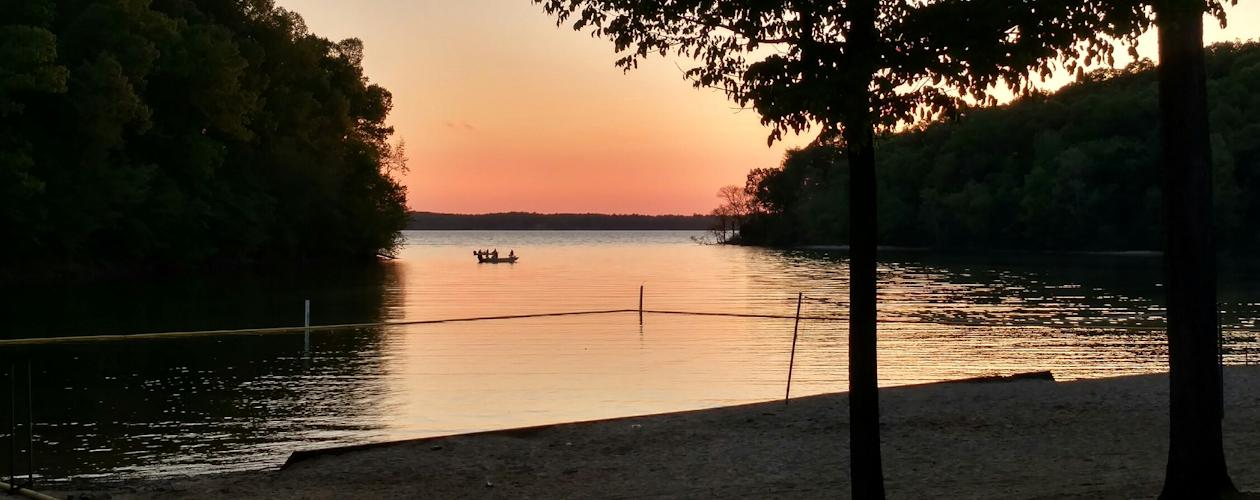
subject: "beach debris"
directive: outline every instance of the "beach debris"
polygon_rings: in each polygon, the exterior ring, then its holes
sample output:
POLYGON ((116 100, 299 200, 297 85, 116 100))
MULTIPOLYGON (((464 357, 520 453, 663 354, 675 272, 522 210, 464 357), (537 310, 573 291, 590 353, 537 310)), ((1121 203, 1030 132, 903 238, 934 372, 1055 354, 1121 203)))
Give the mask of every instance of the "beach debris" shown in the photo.
POLYGON ((1056 381, 1051 371, 1037 371, 1035 372, 1017 373, 1009 375, 992 375, 947 381, 942 383, 983 383, 1010 382, 1028 380, 1056 381))
POLYGON ((494 483, 492 481, 488 480, 485 483, 485 487, 489 488, 493 488, 494 487, 494 483))
POLYGON ((632 429, 641 429, 643 425, 639 424, 633 424, 629 427, 632 429))
POLYGON ((439 444, 437 445, 432 445, 430 449, 434 451, 442 450, 444 447, 444 446, 439 444))

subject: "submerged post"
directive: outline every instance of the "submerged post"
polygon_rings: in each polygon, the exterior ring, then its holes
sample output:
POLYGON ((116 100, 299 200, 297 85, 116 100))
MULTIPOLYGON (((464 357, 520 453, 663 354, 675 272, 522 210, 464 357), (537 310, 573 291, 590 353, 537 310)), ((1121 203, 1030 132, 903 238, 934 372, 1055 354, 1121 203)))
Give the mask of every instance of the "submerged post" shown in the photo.
POLYGON ((785 405, 789 404, 790 398, 790 389, 794 365, 794 359, 798 335, 801 307, 803 299, 803 292, 798 292, 798 303, 796 311, 789 367, 787 382, 785 392, 785 405))
POLYGON ((311 304, 310 299, 306 299, 304 303, 304 352, 309 354, 310 348, 310 322, 311 304))
POLYGON ((644 285, 641 285, 640 289, 639 300, 639 322, 641 326, 643 323, 643 303, 644 289, 644 285))

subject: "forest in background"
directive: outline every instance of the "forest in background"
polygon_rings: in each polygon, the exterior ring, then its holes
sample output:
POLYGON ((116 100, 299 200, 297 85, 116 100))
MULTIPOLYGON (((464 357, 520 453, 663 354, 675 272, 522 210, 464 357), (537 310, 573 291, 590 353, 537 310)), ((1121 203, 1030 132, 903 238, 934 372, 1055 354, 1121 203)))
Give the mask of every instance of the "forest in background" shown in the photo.
MULTIPOLYGON (((877 144, 878 219, 880 244, 951 249, 1144 250, 1163 248, 1158 158, 1157 82, 1153 63, 1144 60, 1121 70, 1096 70, 1055 93, 1027 96, 1001 107, 972 110, 959 119, 879 138, 877 144)), ((1219 247, 1224 251, 1238 253, 1260 249, 1260 152, 1260 43, 1224 43, 1208 48, 1207 65, 1212 132, 1215 215, 1219 247)), ((778 246, 848 242, 848 161, 838 145, 814 145, 788 153, 781 167, 751 170, 741 196, 728 198, 718 212, 741 219, 739 243, 778 246)))
POLYGON ((265 262, 364 259, 391 252, 406 221, 405 190, 389 174, 406 166, 401 148, 389 145, 392 129, 384 124, 391 107, 391 93, 367 80, 362 71, 363 44, 355 38, 334 42, 309 33, 300 17, 265 0, 156 0, 150 1, 0 0, 0 199, 0 278, 36 268, 58 273, 250 264, 265 262))

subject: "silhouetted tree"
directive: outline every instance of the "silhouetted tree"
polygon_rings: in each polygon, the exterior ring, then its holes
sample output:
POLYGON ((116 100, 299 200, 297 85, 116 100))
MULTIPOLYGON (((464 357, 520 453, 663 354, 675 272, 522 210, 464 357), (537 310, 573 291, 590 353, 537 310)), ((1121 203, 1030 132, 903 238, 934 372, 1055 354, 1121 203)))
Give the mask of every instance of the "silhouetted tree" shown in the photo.
MULTIPOLYGON (((989 16, 973 20, 951 17, 929 1, 827 0, 537 0, 562 23, 611 40, 622 56, 616 63, 628 71, 649 55, 674 53, 699 63, 685 73, 695 86, 720 88, 737 103, 754 107, 772 130, 768 141, 779 140, 785 132, 803 132, 813 125, 821 126, 817 142, 841 144, 848 158, 850 199, 850 332, 849 347, 852 487, 855 498, 880 498, 884 494, 879 446, 876 346, 876 192, 874 139, 876 131, 948 115, 970 99, 990 101, 983 93, 1003 76, 1016 75, 1008 81, 1020 83, 1028 65, 1038 64, 1042 53, 1055 53, 1048 47, 1035 54, 1011 49, 1044 45, 1024 35, 1035 31, 1039 16, 989 16)), ((996 2, 988 2, 1000 12, 1021 12, 996 2)))
POLYGON ((1212 170, 1202 20, 1210 5, 1200 0, 1162 0, 1153 3, 1160 44, 1160 161, 1164 184, 1166 292, 1170 371, 1170 447, 1162 499, 1203 498, 1237 491, 1227 472, 1222 443, 1223 391, 1219 359, 1220 333, 1217 322, 1215 246, 1212 211, 1212 170))
MULTIPOLYGON (((1133 53, 1138 35, 1153 25, 1158 29, 1160 62, 1159 67, 1160 167, 1163 179, 1163 209, 1165 224, 1165 273, 1170 369, 1170 437, 1169 456, 1162 498, 1214 498, 1237 491, 1228 475, 1222 445, 1223 396, 1219 358, 1219 334, 1217 320, 1215 249, 1212 210, 1212 168, 1202 18, 1210 13, 1224 23, 1224 6, 1237 0, 1039 0, 1043 8, 1036 13, 1049 19, 1063 19, 1062 24, 1048 23, 1045 33, 1094 45, 1107 43, 1106 36, 1128 40, 1133 53)), ((1070 44, 1058 50, 1070 57, 1081 53, 1070 44)), ((1087 58, 1095 51, 1085 50, 1087 58)))
POLYGON ((392 105, 389 91, 370 83, 361 70, 363 44, 355 39, 333 42, 309 33, 300 17, 265 0, 148 1, 0 0, 0 197, 0 276, 20 268, 173 267, 297 259, 360 259, 390 252, 406 219, 404 189, 386 172, 401 160, 386 141, 393 130, 384 123, 392 105))
MULTIPOLYGON (((878 138, 879 236, 881 244, 961 249, 1158 250, 1164 246, 1159 175, 1151 175, 1159 160, 1158 81, 1154 63, 1143 59, 1123 69, 1097 69, 1052 94, 1032 94, 1005 105, 969 111, 965 117, 878 138)), ((1260 219, 1260 114, 1260 102, 1253 98, 1253 89, 1260 88, 1260 43, 1219 43, 1207 48, 1208 87, 1211 110, 1214 215, 1220 251, 1245 256, 1260 252, 1260 235, 1252 221, 1260 219)), ((847 238, 847 167, 843 152, 827 145, 789 151, 779 168, 750 170, 747 181, 763 214, 751 217, 741 235, 744 244, 786 245, 843 243, 847 238)))
MULTIPOLYGON (((1136 37, 1153 25, 1158 28, 1160 45, 1160 162, 1163 178, 1171 386, 1169 459, 1163 498, 1201 498, 1235 491, 1227 472, 1221 444, 1222 393, 1220 380, 1215 291, 1215 249, 1212 225, 1212 168, 1202 35, 1202 17, 1209 12, 1224 21, 1223 5, 1234 0, 946 0, 915 3, 915 9, 898 3, 903 24, 867 22, 866 9, 875 10, 874 2, 846 1, 841 8, 849 14, 848 52, 877 47, 860 41, 878 39, 868 34, 875 26, 900 35, 893 47, 911 54, 933 53, 941 59, 941 65, 928 64, 934 73, 971 75, 963 81, 974 84, 975 76, 1000 75, 1017 88, 1024 88, 1027 71, 1034 70, 1044 76, 1053 72, 1049 61, 1062 60, 1066 68, 1078 70, 1096 62, 1112 63, 1117 39, 1136 55, 1136 37)), ((842 118, 848 150, 852 212, 851 242, 854 246, 855 288, 869 280, 858 272, 859 259, 875 225, 857 207, 874 207, 874 200, 859 195, 875 182, 865 177, 872 160, 864 157, 869 142, 850 133, 862 123, 851 114, 842 118)), ((627 47, 632 39, 620 32, 629 24, 618 24, 619 48, 627 47)), ((869 82, 862 70, 845 75, 849 82, 869 82)), ((778 72, 794 85, 807 82, 796 73, 778 72)), ((774 99, 771 108, 793 108, 791 100, 774 99)), ((853 317, 866 313, 855 295, 853 317)), ((894 64, 884 71, 904 70, 907 66, 894 64)), ((723 13, 748 15, 735 8, 723 13)), ((730 43, 715 50, 736 50, 730 43)))
POLYGON ((729 241, 728 232, 737 232, 753 210, 753 200, 749 193, 742 187, 734 185, 728 185, 720 188, 717 194, 721 204, 712 211, 712 215, 718 219, 718 226, 715 231, 717 235, 719 242, 724 243, 729 241))

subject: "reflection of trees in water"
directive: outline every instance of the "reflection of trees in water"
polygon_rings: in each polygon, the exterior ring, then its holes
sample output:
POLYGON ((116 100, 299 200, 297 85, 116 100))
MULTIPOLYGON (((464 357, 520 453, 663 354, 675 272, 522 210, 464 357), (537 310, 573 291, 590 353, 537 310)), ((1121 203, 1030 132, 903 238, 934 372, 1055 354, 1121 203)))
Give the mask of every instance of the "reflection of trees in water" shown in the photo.
POLYGON ((380 290, 381 302, 379 317, 379 321, 397 321, 405 318, 406 295, 407 262, 398 260, 381 263, 382 271, 380 290))
MULTIPOLYGON (((938 254, 926 252, 888 251, 881 253, 880 292, 880 316, 887 328, 897 321, 963 326, 1050 326, 1018 329, 1018 336, 1059 344, 1095 345, 1147 357, 1166 355, 1164 320, 1161 261, 1158 256, 1130 255, 1004 253, 982 254, 938 254)), ((750 287, 768 289, 789 282, 808 283, 807 299, 817 307, 811 314, 843 315, 847 302, 847 263, 844 251, 789 251, 763 250, 765 269, 750 273, 750 287)), ((1221 291, 1222 325, 1255 329, 1260 313, 1260 296, 1256 295, 1255 272, 1222 272, 1221 291)), ((1247 335, 1226 335, 1226 352, 1238 355, 1250 346, 1247 335)))
POLYGON ((251 328, 283 326, 301 326, 303 319, 303 300, 312 299, 312 321, 316 324, 338 324, 374 322, 386 318, 381 307, 392 307, 400 298, 399 263, 381 262, 368 265, 335 267, 281 268, 263 274, 241 272, 179 276, 72 284, 50 284, 0 292, 6 299, 0 307, 12 328, 7 328, 0 338, 6 338, 251 328))
MULTIPOLYGON (((312 333, 312 356, 303 356, 303 334, 216 336, 165 340, 125 341, 0 347, 0 358, 33 361, 38 472, 55 478, 132 470, 148 474, 188 467, 223 469, 246 464, 273 465, 304 443, 337 441, 368 434, 382 425, 382 332, 378 327, 352 330, 312 333)), ((316 323, 380 322, 396 314, 402 292, 396 267, 386 265, 307 280, 284 275, 271 282, 257 277, 229 277, 163 297, 156 288, 128 293, 130 297, 142 296, 171 308, 156 321, 145 315, 143 324, 155 329, 189 329, 266 324, 292 325, 301 321, 301 299, 309 290, 316 323), (282 318, 271 307, 280 303, 291 304, 292 319, 282 318), (199 293, 219 303, 200 306, 186 302, 199 293), (179 311, 193 311, 177 325, 179 311), (339 288, 330 279, 335 276, 343 279, 339 288), (239 295, 227 293, 241 286, 239 295), (213 317, 216 311, 230 316, 213 317)), ((119 314, 114 324, 125 326, 119 314)))

